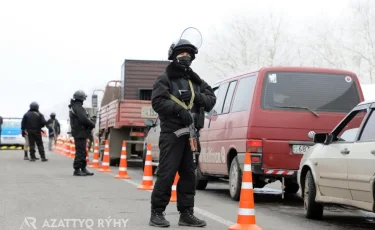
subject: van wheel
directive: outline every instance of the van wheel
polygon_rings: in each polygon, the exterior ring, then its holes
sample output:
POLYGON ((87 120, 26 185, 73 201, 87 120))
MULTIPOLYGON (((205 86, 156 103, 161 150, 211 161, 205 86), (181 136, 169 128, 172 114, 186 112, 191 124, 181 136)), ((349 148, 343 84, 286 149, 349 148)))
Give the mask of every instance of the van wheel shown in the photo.
POLYGON ((298 183, 294 182, 289 182, 291 183, 286 183, 285 188, 285 193, 290 194, 294 194, 298 192, 299 191, 299 187, 298 183))
POLYGON ((321 219, 323 215, 323 205, 315 201, 316 195, 316 188, 313 176, 312 175, 311 171, 308 171, 306 177, 304 185, 304 208, 306 213, 306 217, 309 219, 321 219))
POLYGON ((230 195, 233 200, 238 201, 240 197, 241 186, 242 178, 242 174, 239 163, 238 162, 237 156, 232 160, 229 174, 229 187, 230 195))
POLYGON ((201 180, 202 176, 202 173, 200 169, 199 164, 198 165, 195 171, 196 175, 196 189, 199 190, 205 190, 208 184, 208 180, 202 179, 201 180))

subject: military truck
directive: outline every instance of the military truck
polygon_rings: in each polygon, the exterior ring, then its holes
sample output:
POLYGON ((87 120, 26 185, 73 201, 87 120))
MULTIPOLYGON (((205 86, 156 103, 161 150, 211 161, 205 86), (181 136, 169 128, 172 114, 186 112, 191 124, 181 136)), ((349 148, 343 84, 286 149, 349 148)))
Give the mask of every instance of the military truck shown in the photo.
POLYGON ((127 144, 127 158, 129 162, 134 161, 142 162, 142 158, 144 147, 144 140, 147 134, 149 128, 144 124, 147 119, 155 119, 157 115, 152 108, 151 103, 151 95, 153 82, 165 69, 170 62, 158 60, 134 60, 126 59, 121 68, 121 80, 113 80, 107 83, 101 103, 99 113, 99 124, 100 146, 101 154, 104 150, 105 141, 109 140, 110 156, 110 165, 113 166, 119 165, 121 153, 122 143, 125 140, 127 144))

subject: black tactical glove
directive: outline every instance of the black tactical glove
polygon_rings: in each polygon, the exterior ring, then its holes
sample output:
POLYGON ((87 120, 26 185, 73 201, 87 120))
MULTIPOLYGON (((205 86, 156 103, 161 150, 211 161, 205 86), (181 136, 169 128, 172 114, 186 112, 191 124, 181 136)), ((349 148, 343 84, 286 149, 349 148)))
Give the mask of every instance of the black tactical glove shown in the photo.
POLYGON ((193 119, 189 112, 187 110, 183 109, 178 113, 178 114, 181 119, 183 123, 184 124, 188 126, 192 124, 193 123, 193 119))
POLYGON ((23 130, 21 134, 23 138, 24 137, 26 136, 26 132, 24 131, 23 130))
POLYGON ((186 91, 182 93, 179 97, 180 100, 184 102, 190 102, 192 95, 191 91, 186 91))

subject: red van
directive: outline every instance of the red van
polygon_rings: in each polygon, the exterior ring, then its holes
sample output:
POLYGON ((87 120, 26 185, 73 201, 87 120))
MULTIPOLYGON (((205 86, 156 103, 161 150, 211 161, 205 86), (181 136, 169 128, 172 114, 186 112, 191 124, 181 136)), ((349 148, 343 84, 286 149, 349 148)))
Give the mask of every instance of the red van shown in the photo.
POLYGON ((302 155, 314 144, 308 134, 312 131, 321 133, 331 131, 334 127, 351 109, 364 100, 363 94, 356 74, 348 71, 333 69, 294 67, 270 67, 238 76, 225 79, 218 82, 213 87, 218 98, 214 109, 206 115, 205 125, 200 134, 200 138, 202 150, 198 160, 197 179, 197 189, 205 189, 209 180, 217 178, 229 178, 229 188, 232 199, 239 200, 245 152, 250 152, 252 157, 253 182, 254 188, 262 188, 268 183, 278 180, 283 181, 285 188, 284 193, 296 193, 299 189, 296 177, 302 155))

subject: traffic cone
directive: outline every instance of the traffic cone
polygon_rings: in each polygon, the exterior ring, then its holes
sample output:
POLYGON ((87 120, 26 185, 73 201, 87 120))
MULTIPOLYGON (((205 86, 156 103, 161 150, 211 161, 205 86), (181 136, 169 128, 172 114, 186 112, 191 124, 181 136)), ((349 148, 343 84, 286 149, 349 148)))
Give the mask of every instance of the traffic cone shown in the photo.
POLYGON ((68 156, 69 156, 69 154, 71 150, 71 148, 70 144, 68 140, 66 140, 64 146, 64 148, 63 155, 68 156))
POLYGON ((76 150, 75 147, 75 143, 73 139, 71 142, 71 148, 70 155, 67 157, 74 159, 75 158, 75 154, 76 150))
POLYGON ((98 140, 95 140, 95 143, 94 152, 92 164, 88 167, 95 168, 100 168, 99 161, 99 155, 98 144, 98 140))
POLYGON ((101 169, 100 167, 99 172, 111 172, 111 170, 109 166, 109 141, 107 140, 106 139, 105 146, 103 160, 101 165, 101 169))
POLYGON ((90 165, 89 154, 89 147, 88 149, 89 144, 88 141, 89 141, 87 138, 86 143, 86 159, 87 165, 90 165))
POLYGON ((142 185, 138 186, 138 189, 141 190, 153 190, 153 182, 152 169, 152 165, 151 144, 148 144, 147 149, 146 160, 145 158, 144 173, 142 183, 142 185))
POLYGON ((123 141, 122 147, 121 156, 120 164, 118 174, 115 178, 122 179, 129 179, 132 178, 128 175, 127 170, 127 158, 126 145, 126 141, 123 141))
POLYGON ((174 182, 172 186, 172 191, 171 195, 170 202, 176 202, 177 200, 177 195, 176 188, 178 183, 179 177, 179 175, 177 171, 174 181, 174 182))
POLYGON ((254 206, 254 195, 252 179, 251 160, 251 155, 247 151, 245 158, 243 174, 242 181, 240 199, 239 203, 237 223, 229 227, 228 230, 261 230, 263 229, 256 225, 255 211, 254 206))

